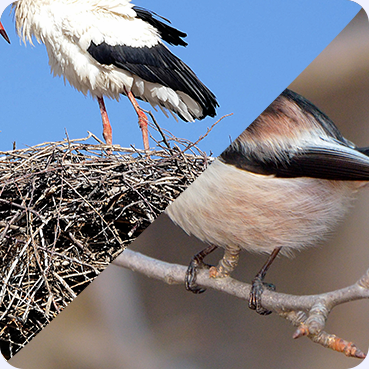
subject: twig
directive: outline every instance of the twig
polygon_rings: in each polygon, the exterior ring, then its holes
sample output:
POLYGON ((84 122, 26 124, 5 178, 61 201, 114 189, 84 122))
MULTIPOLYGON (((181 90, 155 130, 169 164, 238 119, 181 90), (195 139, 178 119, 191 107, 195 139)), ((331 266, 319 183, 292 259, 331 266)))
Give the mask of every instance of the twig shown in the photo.
POLYGON ((209 127, 204 135, 200 136, 198 140, 193 143, 192 143, 186 147, 184 151, 186 151, 195 146, 201 141, 209 135, 209 134, 217 124, 218 124, 224 119, 233 115, 233 113, 231 113, 223 116, 209 127))
POLYGON ((142 149, 92 144, 86 140, 98 138, 91 133, 83 139, 71 139, 66 132, 66 140, 42 144, 13 151, 0 152, 0 280, 0 314, 1 318, 0 339, 10 352, 9 359, 66 306, 165 209, 169 202, 175 199, 206 168, 209 158, 194 145, 190 154, 180 151, 191 144, 186 140, 178 140, 165 130, 159 134, 166 136, 180 148, 174 150, 164 146, 150 151, 151 158, 142 149), (107 149, 112 150, 112 155, 104 155, 107 149))
MULTIPOLYGON (((345 288, 317 295, 296 296, 265 290, 262 296, 262 303, 263 307, 276 313, 289 321, 294 325, 299 327, 292 338, 298 338, 305 335, 314 342, 343 353, 350 357, 365 358, 365 354, 352 343, 327 333, 323 331, 327 317, 332 309, 336 306, 351 301, 369 298, 369 270, 354 284, 345 288)), ((115 260, 113 264, 141 273, 149 277, 161 280, 169 284, 184 284, 185 275, 187 267, 154 259, 134 251, 127 249, 115 260)), ((251 288, 250 284, 240 282, 230 277, 219 279, 211 278, 207 270, 199 270, 196 282, 199 286, 214 289, 248 301, 251 288)))

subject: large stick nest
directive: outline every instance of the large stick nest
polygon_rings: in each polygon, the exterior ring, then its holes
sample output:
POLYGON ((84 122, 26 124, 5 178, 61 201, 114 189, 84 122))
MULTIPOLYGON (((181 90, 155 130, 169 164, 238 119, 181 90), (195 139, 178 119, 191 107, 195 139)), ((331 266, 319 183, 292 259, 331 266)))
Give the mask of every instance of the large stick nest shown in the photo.
POLYGON ((157 142, 159 149, 148 155, 142 151, 130 148, 113 147, 113 154, 109 154, 105 145, 88 143, 88 138, 41 144, 25 149, 0 153, 0 339, 3 355, 10 358, 26 344, 85 288, 117 256, 207 167, 208 157, 188 141, 166 136, 165 146, 157 142), (168 140, 174 142, 174 148, 169 147, 168 140))

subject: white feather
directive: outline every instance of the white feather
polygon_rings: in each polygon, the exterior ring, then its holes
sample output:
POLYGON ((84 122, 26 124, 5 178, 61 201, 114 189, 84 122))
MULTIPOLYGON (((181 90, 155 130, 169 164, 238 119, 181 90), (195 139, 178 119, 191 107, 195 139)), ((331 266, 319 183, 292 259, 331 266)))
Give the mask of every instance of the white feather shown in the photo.
POLYGON ((313 245, 328 233, 332 228, 344 215, 350 204, 355 192, 363 183, 348 181, 332 181, 303 177, 286 179, 255 174, 224 163, 216 159, 204 173, 167 208, 166 212, 173 221, 189 234, 194 236, 207 243, 230 249, 245 249, 249 251, 269 253, 277 247, 282 246, 282 253, 289 254, 291 250, 313 245))
POLYGON ((14 3, 15 10, 16 28, 23 42, 33 43, 32 35, 39 42, 45 44, 48 53, 50 66, 54 75, 63 76, 72 86, 85 95, 89 93, 93 98, 105 96, 119 101, 121 95, 125 90, 132 91, 139 98, 148 102, 153 106, 161 105, 168 109, 180 114, 188 121, 194 121, 192 116, 201 117, 203 112, 198 107, 193 109, 197 104, 194 100, 185 94, 157 84, 150 83, 129 72, 111 65, 103 65, 97 62, 87 51, 92 41, 97 45, 104 42, 112 46, 123 45, 138 48, 145 46, 149 48, 162 42, 155 28, 146 22, 138 18, 129 0, 19 0, 14 3), (187 105, 191 106, 190 113, 187 105))

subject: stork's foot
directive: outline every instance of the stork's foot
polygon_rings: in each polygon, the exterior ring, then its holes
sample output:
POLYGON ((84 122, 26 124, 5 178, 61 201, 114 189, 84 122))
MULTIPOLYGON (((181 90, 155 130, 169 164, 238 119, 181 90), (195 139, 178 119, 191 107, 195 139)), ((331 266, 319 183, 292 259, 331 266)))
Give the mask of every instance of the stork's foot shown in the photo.
POLYGON ((103 97, 99 97, 97 98, 99 105, 100 111, 102 119, 103 127, 103 136, 105 141, 108 145, 112 145, 112 127, 111 127, 106 108, 103 97))
POLYGON ((198 253, 192 258, 190 263, 187 269, 185 279, 185 286, 186 290, 198 294, 205 292, 207 290, 204 288, 202 288, 196 283, 198 270, 201 268, 205 268, 209 269, 211 266, 203 262, 203 259, 218 247, 211 245, 205 249, 198 253))
POLYGON ((104 126, 103 129, 103 136, 106 143, 106 144, 111 146, 112 144, 112 130, 110 124, 108 125, 110 126, 104 126))
POLYGON ((145 150, 149 150, 150 146, 149 146, 148 127, 148 119, 146 115, 143 111, 139 110, 138 112, 137 110, 138 118, 138 122, 142 133, 144 148, 145 150))
MULTIPOLYGON (((111 146, 112 144, 112 130, 105 105, 103 97, 98 97, 98 101, 100 109, 101 117, 102 117, 103 129, 103 136, 105 141, 107 145, 111 146)), ((112 155, 112 151, 109 149, 106 151, 108 155, 112 155)))
POLYGON ((255 310, 258 314, 263 315, 268 315, 272 313, 272 311, 266 309, 262 306, 261 301, 261 297, 263 293, 265 288, 271 291, 275 291, 276 289, 275 285, 268 283, 263 282, 262 278, 260 276, 256 276, 254 280, 252 282, 252 286, 249 298, 249 308, 255 310))
MULTIPOLYGON (((103 120, 103 136, 106 143, 106 145, 110 146, 111 147, 112 145, 112 128, 108 119, 106 124, 104 121, 104 118, 103 120)), ((112 155, 112 151, 111 148, 108 148, 107 150, 106 148, 106 152, 108 155, 112 155)))
POLYGON ((149 150, 149 146, 148 127, 148 119, 146 115, 141 109, 136 99, 131 91, 128 91, 125 87, 125 92, 127 96, 132 104, 138 116, 138 122, 142 133, 144 148, 145 150, 149 150))

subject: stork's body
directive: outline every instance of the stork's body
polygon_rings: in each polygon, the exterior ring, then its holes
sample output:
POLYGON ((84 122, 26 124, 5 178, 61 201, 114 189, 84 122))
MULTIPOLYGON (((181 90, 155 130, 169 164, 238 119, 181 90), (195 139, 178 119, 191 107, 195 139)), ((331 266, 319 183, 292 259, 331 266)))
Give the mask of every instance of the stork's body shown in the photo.
MULTIPOLYGON (((108 129, 110 125, 107 119, 103 96, 118 100, 121 94, 127 95, 132 103, 137 98, 175 113, 185 121, 191 121, 214 115, 217 104, 215 96, 201 83, 194 73, 163 44, 162 40, 174 45, 187 45, 182 39, 186 35, 156 18, 155 14, 132 5, 129 0, 19 0, 14 3, 15 11, 16 28, 23 41, 32 43, 32 37, 45 44, 49 58, 49 63, 54 75, 62 76, 74 87, 86 95, 88 93, 99 101, 104 125, 104 136, 109 136, 108 129)), ((141 123, 147 126, 142 112, 138 109, 136 113, 141 114, 141 123)), ((111 136, 104 138, 111 144, 111 136)))

